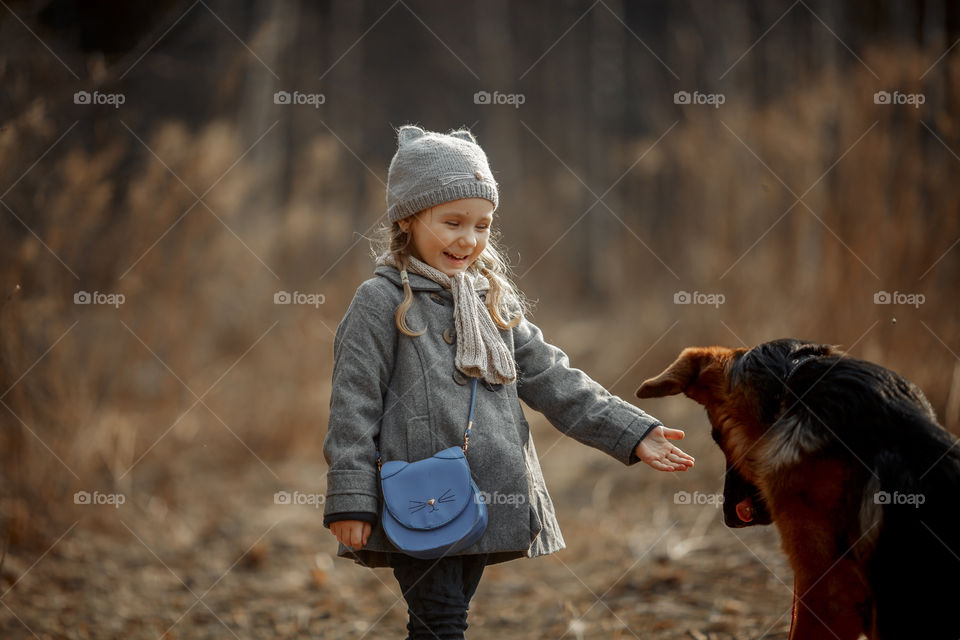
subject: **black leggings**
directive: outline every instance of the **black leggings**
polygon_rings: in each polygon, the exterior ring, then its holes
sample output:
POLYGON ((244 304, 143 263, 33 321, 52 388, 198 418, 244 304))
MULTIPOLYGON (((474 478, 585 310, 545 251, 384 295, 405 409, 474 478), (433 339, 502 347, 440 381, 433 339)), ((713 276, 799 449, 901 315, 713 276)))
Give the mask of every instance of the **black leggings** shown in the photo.
POLYGON ((478 585, 486 564, 487 555, 450 556, 437 560, 422 560, 401 554, 393 554, 392 565, 394 574, 400 586, 408 606, 409 621, 407 625, 408 640, 462 640, 467 626, 467 613, 470 601, 478 585))

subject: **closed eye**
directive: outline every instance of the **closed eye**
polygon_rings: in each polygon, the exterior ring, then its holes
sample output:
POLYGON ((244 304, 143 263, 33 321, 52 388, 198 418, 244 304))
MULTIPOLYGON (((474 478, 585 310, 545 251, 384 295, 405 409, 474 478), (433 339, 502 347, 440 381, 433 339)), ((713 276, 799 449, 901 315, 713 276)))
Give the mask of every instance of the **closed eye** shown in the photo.
MULTIPOLYGON (((444 223, 452 228, 456 228, 459 227, 460 223, 456 221, 448 221, 444 223)), ((481 224, 476 226, 477 230, 481 231, 485 231, 489 229, 489 225, 485 224, 481 224)))

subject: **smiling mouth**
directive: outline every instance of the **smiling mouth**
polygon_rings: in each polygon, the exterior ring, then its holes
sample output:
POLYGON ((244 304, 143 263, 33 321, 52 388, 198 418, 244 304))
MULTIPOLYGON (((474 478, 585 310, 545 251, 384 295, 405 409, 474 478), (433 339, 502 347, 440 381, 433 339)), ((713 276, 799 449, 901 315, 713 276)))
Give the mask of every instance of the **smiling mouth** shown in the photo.
POLYGON ((461 256, 456 255, 446 251, 442 253, 449 259, 455 262, 461 262, 466 260, 469 256, 469 254, 461 256))

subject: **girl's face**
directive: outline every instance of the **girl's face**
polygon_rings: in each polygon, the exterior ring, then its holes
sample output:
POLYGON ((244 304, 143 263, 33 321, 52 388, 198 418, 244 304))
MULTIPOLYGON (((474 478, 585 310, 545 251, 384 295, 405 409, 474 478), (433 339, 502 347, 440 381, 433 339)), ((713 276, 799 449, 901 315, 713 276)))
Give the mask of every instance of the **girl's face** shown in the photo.
POLYGON ((399 221, 400 229, 412 234, 411 253, 420 260, 449 276, 466 271, 482 253, 488 242, 494 207, 490 201, 482 198, 468 198, 441 204, 399 221))

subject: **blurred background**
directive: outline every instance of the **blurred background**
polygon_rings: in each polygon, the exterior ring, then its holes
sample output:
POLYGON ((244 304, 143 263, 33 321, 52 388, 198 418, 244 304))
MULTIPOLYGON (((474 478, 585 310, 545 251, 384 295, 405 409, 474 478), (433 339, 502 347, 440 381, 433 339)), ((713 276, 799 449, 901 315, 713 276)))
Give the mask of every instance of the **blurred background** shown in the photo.
MULTIPOLYGON (((747 346, 786 335, 831 343, 902 373, 923 388, 947 429, 960 433, 960 326, 956 301, 960 264, 960 5, 944 1, 661 2, 616 0, 544 2, 161 0, 146 5, 100 0, 0 1, 0 481, 0 627, 3 637, 359 637, 401 633, 405 611, 389 572, 361 570, 338 558, 315 504, 282 504, 277 491, 323 497, 325 465, 320 450, 326 428, 334 332, 358 285, 372 274, 370 240, 383 217, 386 173, 399 124, 416 123, 432 130, 470 127, 489 156, 502 195, 496 222, 519 286, 535 304, 532 319, 579 367, 625 399, 688 345, 747 346)), ((698 467, 681 478, 621 466, 564 438, 539 416, 529 416, 570 549, 555 557, 491 567, 471 613, 473 637, 782 637, 788 623, 792 580, 771 527, 729 532, 711 505, 677 503, 677 490, 717 492, 723 467, 700 408, 675 397, 642 407, 686 431, 698 467)))

